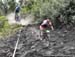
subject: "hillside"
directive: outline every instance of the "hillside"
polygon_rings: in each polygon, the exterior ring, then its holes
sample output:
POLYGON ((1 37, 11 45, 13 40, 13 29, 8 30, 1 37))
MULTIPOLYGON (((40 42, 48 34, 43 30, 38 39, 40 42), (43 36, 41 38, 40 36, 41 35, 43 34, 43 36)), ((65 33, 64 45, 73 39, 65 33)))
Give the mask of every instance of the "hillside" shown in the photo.
POLYGON ((71 57, 75 56, 75 29, 73 28, 72 30, 65 32, 63 30, 59 30, 51 31, 48 33, 48 40, 39 40, 40 38, 39 32, 40 32, 37 25, 29 25, 25 27, 23 27, 23 29, 19 32, 20 31, 17 32, 13 35, 8 38, 7 38, 3 40, 1 38, 0 43, 0 57, 12 57, 14 50, 15 45, 19 36, 19 39, 20 37, 18 47, 16 51, 16 56, 14 57, 55 57, 55 56, 57 57, 61 56, 59 57, 71 57), (20 36, 17 35, 21 34, 20 35, 20 36), (51 55, 56 55, 54 56, 53 56, 51 55))
POLYGON ((75 57, 75 0, 18 0, 18 3, 17 1, 16 3, 17 0, 0 0, 0 7, 1 5, 0 10, 0 36, 3 36, 1 37, 0 38, 0 57, 75 57), (39 26, 44 19, 48 19, 46 18, 50 19, 51 22, 54 28, 54 31, 50 30, 51 31, 47 32, 47 37, 44 38, 46 39, 40 40, 45 36, 44 34, 41 38, 40 35, 40 33, 39 26), (20 11, 16 12, 17 9, 15 8, 18 7, 19 5, 19 10, 20 11))

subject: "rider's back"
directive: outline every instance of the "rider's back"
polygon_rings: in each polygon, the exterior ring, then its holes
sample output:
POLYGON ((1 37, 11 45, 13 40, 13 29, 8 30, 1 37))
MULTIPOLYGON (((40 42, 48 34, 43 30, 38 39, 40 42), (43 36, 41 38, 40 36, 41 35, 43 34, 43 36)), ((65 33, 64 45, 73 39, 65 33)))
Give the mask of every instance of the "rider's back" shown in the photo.
POLYGON ((40 25, 43 25, 48 24, 48 20, 43 20, 42 24, 40 25))
POLYGON ((16 13, 19 13, 20 9, 20 7, 18 5, 15 10, 16 13))

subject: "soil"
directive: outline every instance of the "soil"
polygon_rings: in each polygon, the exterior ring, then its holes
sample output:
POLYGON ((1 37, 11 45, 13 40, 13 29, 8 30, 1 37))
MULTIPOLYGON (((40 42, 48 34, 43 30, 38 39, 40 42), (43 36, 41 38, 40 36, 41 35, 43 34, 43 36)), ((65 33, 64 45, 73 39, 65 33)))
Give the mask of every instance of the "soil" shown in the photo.
POLYGON ((19 37, 20 38, 16 52, 16 53, 15 57, 74 57, 75 55, 75 28, 74 28, 69 31, 61 30, 57 30, 51 31, 47 34, 48 36, 48 40, 43 39, 45 40, 39 40, 43 37, 40 37, 40 31, 38 27, 39 26, 33 25, 29 25, 25 27, 22 27, 24 28, 20 30, 22 31, 17 31, 14 35, 10 36, 10 37, 3 40, 2 38, 0 41, 0 57, 12 57, 16 43, 16 42, 18 38, 19 37), (20 36, 17 35, 19 34, 20 36))

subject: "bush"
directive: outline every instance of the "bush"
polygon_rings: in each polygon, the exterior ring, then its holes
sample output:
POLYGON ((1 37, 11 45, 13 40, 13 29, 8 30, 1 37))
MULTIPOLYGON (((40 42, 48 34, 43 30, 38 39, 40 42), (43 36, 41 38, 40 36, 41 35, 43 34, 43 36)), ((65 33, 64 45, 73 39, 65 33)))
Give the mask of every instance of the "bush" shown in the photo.
POLYGON ((1 21, 0 28, 0 33, 2 30, 9 29, 10 28, 10 24, 9 26, 8 21, 5 16, 0 16, 0 23, 1 21))
POLYGON ((22 8, 22 12, 26 14, 30 14, 30 13, 34 15, 36 20, 40 19, 40 20, 44 18, 45 16, 52 19, 53 21, 55 18, 55 16, 60 14, 60 10, 67 6, 68 5, 70 0, 69 1, 63 0, 28 0, 24 7, 22 8))
POLYGON ((8 21, 5 16, 0 16, 0 23, 1 21, 0 28, 0 36, 4 36, 2 37, 13 34, 15 31, 21 27, 21 25, 16 25, 16 24, 11 26, 8 22, 8 21))
POLYGON ((9 26, 8 21, 5 17, 6 16, 0 16, 0 21, 1 25, 0 23, 1 26, 0 27, 2 28, 6 26, 9 26))

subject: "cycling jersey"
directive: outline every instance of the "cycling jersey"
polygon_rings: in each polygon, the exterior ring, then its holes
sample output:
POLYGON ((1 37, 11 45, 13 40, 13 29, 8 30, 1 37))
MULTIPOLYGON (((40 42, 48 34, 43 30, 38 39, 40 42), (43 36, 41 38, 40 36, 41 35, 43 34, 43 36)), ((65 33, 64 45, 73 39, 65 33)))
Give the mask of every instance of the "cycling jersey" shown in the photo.
POLYGON ((17 5, 15 12, 18 13, 19 13, 20 9, 19 5, 18 7, 17 5))
POLYGON ((40 26, 41 31, 42 30, 49 27, 50 24, 51 26, 51 22, 47 19, 45 20, 44 20, 40 26))
POLYGON ((44 20, 42 24, 40 25, 46 25, 50 22, 48 20, 44 20))

